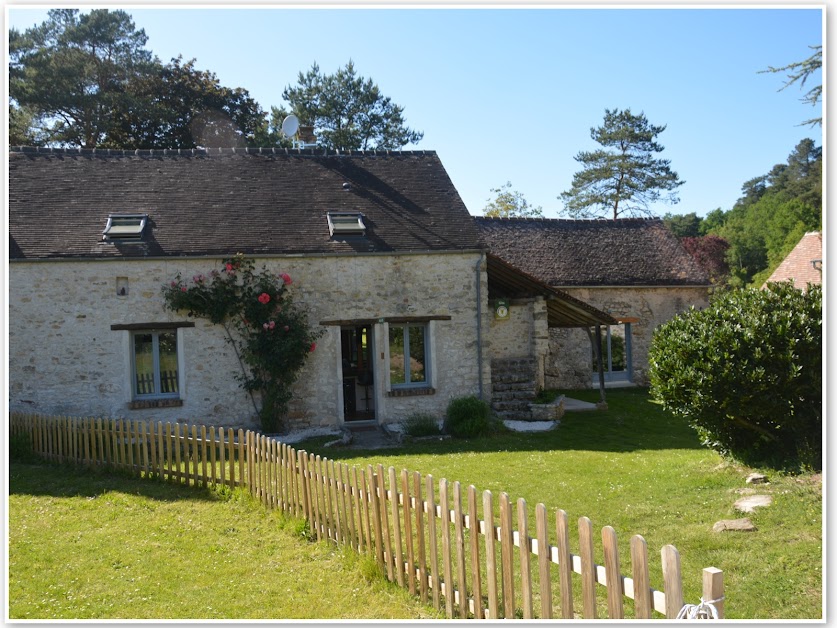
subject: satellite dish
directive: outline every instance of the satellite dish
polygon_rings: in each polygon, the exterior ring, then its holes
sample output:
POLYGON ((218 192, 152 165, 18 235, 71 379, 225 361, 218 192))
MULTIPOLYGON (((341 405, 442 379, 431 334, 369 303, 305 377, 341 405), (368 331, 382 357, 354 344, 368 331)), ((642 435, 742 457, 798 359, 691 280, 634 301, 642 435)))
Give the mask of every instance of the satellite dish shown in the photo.
POLYGON ((291 114, 286 117, 283 121, 281 127, 283 134, 287 137, 293 137, 297 132, 299 128, 299 119, 295 115, 291 114))

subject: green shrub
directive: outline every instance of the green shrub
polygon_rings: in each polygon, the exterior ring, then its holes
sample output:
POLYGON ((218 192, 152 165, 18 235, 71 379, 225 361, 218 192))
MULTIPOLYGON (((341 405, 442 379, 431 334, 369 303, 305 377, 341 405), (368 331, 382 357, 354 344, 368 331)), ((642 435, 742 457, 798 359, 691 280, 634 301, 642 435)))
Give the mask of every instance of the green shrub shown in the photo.
POLYGON ((423 413, 416 413, 408 417, 403 424, 405 432, 409 435, 413 437, 435 436, 440 434, 440 430, 437 418, 429 414, 423 413))
POLYGON ((490 422, 491 414, 489 404, 473 395, 454 399, 448 405, 444 427, 445 431, 455 437, 467 438, 484 434, 490 431, 490 422))
POLYGON ((714 299, 709 307, 701 311, 693 309, 677 317, 655 330, 649 355, 651 394, 668 410, 687 419, 707 444, 721 453, 738 459, 747 464, 789 468, 821 468, 822 448, 822 292, 820 286, 812 286, 806 294, 784 283, 770 285, 764 290, 749 289, 728 291, 714 299))

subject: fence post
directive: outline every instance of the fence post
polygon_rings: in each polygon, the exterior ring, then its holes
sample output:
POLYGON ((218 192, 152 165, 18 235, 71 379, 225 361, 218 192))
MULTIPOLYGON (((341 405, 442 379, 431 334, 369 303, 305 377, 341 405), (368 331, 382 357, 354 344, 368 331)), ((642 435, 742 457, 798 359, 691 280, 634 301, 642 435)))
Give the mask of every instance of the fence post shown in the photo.
POLYGON ((483 515, 485 522, 486 569, 488 603, 489 615, 488 619, 495 620, 499 619, 498 590, 496 562, 495 537, 493 499, 491 491, 487 490, 483 492, 483 515))
POLYGON ((624 593, 622 583, 616 533, 612 526, 605 526, 602 530, 602 537, 605 561, 608 613, 610 619, 624 619, 623 604, 623 597, 624 593))
POLYGON ((482 599, 482 586, 480 570, 479 547, 480 523, 477 507, 477 491, 474 485, 469 485, 467 494, 469 518, 469 526, 471 531, 470 538, 472 585, 472 594, 474 601, 474 616, 478 619, 484 619, 485 617, 482 599))
POLYGON ((435 489, 432 474, 428 474, 425 479, 426 484, 428 523, 428 533, 430 561, 431 584, 433 605, 436 610, 440 610, 440 581, 438 557, 438 548, 436 518, 435 489))
POLYGON ((518 498, 517 504, 518 516, 518 526, 520 557, 521 583, 521 592, 523 612, 523 619, 531 619, 533 616, 533 603, 531 569, 530 558, 531 549, 528 532, 528 513, 527 504, 524 498, 518 498))
POLYGON ((703 570, 703 584, 702 597, 704 601, 712 603, 717 611, 718 619, 724 619, 724 592, 723 571, 714 567, 708 567, 703 570))
POLYGON ((541 604, 541 619, 552 619, 552 601, 550 565, 550 547, 548 539, 547 516, 547 510, 543 503, 538 503, 535 510, 536 522, 536 529, 538 548, 539 580, 541 604))
POLYGON ((378 493, 378 476, 374 473, 371 464, 368 468, 369 488, 368 493, 370 497, 375 538, 375 554, 379 567, 383 570, 385 566, 384 561, 382 531, 378 493))
POLYGON ((653 605, 648 566, 647 553, 647 545, 643 537, 636 534, 631 540, 631 556, 633 580, 635 615, 637 619, 648 619, 652 618, 653 605))
POLYGON ((416 559, 418 563, 419 575, 419 591, 421 602, 427 604, 427 574, 424 527, 423 519, 424 511, 424 501, 422 497, 422 489, 421 474, 416 471, 413 475, 414 491, 416 503, 415 511, 416 531, 416 559))
POLYGON ((466 565, 465 554, 464 521, 463 507, 461 485, 459 481, 454 481, 453 486, 454 527, 456 547, 457 565, 457 583, 459 595, 459 612, 461 618, 468 618, 468 599, 466 565))
POLYGON ((399 500, 398 486, 395 467, 389 465, 388 469, 389 485, 391 504, 391 515, 393 538, 393 561, 395 572, 396 580, 399 586, 404 587, 404 569, 401 528, 401 521, 398 508, 399 500))
MULTIPOLYGON (((244 468, 245 460, 245 443, 244 430, 240 427, 238 430, 238 469, 239 483, 242 489, 246 489, 244 468)), ((232 463, 233 458, 231 454, 230 458, 232 463)))
POLYGON ((585 619, 595 619, 597 616, 596 605, 596 593, 595 589, 596 583, 592 533, 592 524, 589 518, 583 516, 578 520, 580 552, 582 567, 582 572, 581 576, 582 584, 583 610, 585 619))
POLYGON ((513 562, 513 518, 509 495, 501 491, 500 498, 500 529, 503 599, 504 617, 510 619, 515 617, 513 562))
POLYGON ((666 545, 661 549, 663 575, 664 580, 666 615, 667 619, 675 619, 683 606, 682 583, 681 579, 680 558, 679 553, 673 545, 666 545))

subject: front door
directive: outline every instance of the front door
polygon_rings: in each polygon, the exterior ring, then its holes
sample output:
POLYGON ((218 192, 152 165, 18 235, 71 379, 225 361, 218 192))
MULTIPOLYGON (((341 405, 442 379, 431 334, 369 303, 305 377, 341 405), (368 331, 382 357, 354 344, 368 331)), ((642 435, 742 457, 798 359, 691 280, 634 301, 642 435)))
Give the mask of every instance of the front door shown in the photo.
POLYGON ((348 422, 375 421, 374 385, 372 333, 372 325, 361 325, 341 328, 342 377, 344 421, 348 422))

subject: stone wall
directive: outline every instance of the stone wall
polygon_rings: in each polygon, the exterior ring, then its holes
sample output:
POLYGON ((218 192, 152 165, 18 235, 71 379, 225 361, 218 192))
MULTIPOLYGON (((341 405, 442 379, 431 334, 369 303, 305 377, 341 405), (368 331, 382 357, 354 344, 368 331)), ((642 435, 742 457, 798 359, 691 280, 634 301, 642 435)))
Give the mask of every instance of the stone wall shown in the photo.
POLYGON ((510 316, 504 320, 496 320, 491 312, 490 335, 491 358, 495 360, 505 360, 535 357, 536 366, 536 386, 541 389, 544 384, 545 362, 549 349, 549 335, 546 306, 543 296, 527 299, 515 299, 510 301, 510 316))
MULTIPOLYGON (((576 288, 562 289, 567 293, 593 306, 617 317, 621 316, 638 318, 631 326, 633 382, 640 385, 648 385, 648 354, 654 329, 691 306, 702 308, 708 306, 708 288, 675 287, 663 288, 576 288)), ((586 388, 592 386, 592 347, 584 329, 550 329, 550 347, 546 368, 546 387, 551 388, 586 388)))
MULTIPOLYGON (((189 321, 186 314, 165 311, 160 287, 181 272, 185 278, 220 267, 220 259, 17 262, 10 263, 9 296, 9 409, 67 415, 87 415, 168 421, 185 420, 222 425, 254 425, 254 406, 233 376, 241 371, 237 359, 220 328, 199 318, 193 327, 179 328, 182 407, 132 409, 130 331, 111 331, 112 324, 189 321), (127 295, 117 295, 117 286, 127 285, 127 295)), ((418 410, 442 416, 450 398, 479 392, 476 267, 480 254, 454 254, 327 256, 312 258, 291 257, 256 260, 276 272, 288 272, 294 280, 292 287, 296 300, 308 311, 309 324, 324 331, 297 382, 290 418, 293 427, 341 424, 342 420, 342 381, 339 326, 319 326, 320 321, 417 316, 450 316, 450 320, 433 320, 430 324, 431 345, 430 372, 434 395, 391 397, 387 387, 387 323, 374 325, 377 376, 374 392, 379 422, 397 421, 418 410)), ((485 268, 481 272, 482 341, 486 348, 489 317, 485 268)), ((490 358, 485 354, 482 366, 483 388, 490 395, 490 358)))

